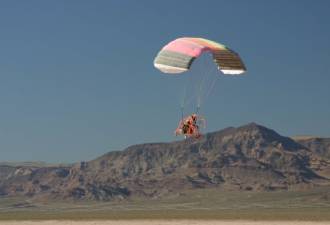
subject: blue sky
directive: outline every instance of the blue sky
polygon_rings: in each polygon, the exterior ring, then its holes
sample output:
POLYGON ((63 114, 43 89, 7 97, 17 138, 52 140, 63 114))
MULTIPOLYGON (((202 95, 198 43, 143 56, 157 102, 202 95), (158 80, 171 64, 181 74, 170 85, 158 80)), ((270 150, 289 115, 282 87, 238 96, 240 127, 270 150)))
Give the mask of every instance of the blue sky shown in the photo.
POLYGON ((218 130, 228 126, 239 126, 253 121, 274 129, 284 135, 297 135, 302 134, 330 136, 330 88, 330 43, 330 2, 325 0, 311 1, 283 1, 242 0, 228 1, 171 1, 99 1, 35 1, 0 1, 0 145, 1 161, 23 161, 40 160, 50 162, 71 162, 91 159, 111 150, 119 150, 133 144, 148 142, 159 142, 175 140, 173 133, 180 116, 179 106, 185 77, 168 77, 153 67, 153 59, 162 46, 175 38, 185 36, 200 36, 220 42, 239 52, 248 69, 246 76, 234 77, 219 75, 213 91, 203 105, 201 112, 208 120, 207 131, 218 130))

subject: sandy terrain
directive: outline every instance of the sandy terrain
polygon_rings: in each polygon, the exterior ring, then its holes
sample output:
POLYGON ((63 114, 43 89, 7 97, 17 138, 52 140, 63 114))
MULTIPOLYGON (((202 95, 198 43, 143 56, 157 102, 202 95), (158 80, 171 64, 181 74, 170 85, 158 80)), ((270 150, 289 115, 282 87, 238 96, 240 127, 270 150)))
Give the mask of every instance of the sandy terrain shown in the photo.
POLYGON ((326 222, 314 222, 292 221, 239 221, 241 220, 234 221, 230 221, 210 220, 206 221, 198 220, 167 220, 169 221, 161 220, 128 220, 106 221, 58 221, 52 220, 50 221, 0 221, 0 225, 60 225, 299 225, 329 225, 330 221, 326 222))

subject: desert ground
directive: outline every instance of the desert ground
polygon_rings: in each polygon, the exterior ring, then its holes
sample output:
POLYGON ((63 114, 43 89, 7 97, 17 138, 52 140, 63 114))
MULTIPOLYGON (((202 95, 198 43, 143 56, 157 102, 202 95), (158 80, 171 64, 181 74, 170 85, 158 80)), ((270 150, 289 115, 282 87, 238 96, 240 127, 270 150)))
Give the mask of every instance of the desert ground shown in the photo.
POLYGON ((36 222, 26 222, 29 221, 43 221, 42 224, 101 224, 140 224, 142 220, 144 224, 230 224, 252 224, 248 221, 253 221, 253 224, 299 224, 303 225, 305 221, 315 221, 315 224, 330 224, 330 203, 328 195, 329 191, 328 187, 304 191, 254 192, 220 192, 216 189, 204 189, 191 191, 179 196, 170 196, 159 199, 148 200, 144 199, 133 199, 125 201, 104 202, 86 201, 79 202, 49 201, 44 202, 31 199, 21 198, 0 198, 0 225, 5 224, 39 224, 36 222), (280 221, 292 221, 284 223, 280 221), (274 221, 272 222, 262 222, 264 221, 274 221))
POLYGON ((61 221, 51 220, 49 221, 4 221, 0 222, 0 225, 44 225, 299 225, 324 225, 329 224, 329 222, 301 221, 252 221, 236 220, 232 221, 214 220, 124 220, 102 221, 97 220, 93 221, 61 221))

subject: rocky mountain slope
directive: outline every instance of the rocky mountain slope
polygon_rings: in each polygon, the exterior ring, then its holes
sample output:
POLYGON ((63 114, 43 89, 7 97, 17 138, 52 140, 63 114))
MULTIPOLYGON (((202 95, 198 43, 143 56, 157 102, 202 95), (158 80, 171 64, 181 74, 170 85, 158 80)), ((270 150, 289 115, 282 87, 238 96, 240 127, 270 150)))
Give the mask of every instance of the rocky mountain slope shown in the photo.
POLYGON ((307 148, 314 153, 314 158, 312 158, 310 163, 310 167, 319 174, 319 175, 324 177, 330 179, 330 168, 328 165, 330 161, 330 138, 324 138, 314 137, 312 138, 308 138, 296 140, 299 143, 307 148))
POLYGON ((38 198, 81 199, 105 200, 120 199, 137 196, 155 198, 165 195, 181 193, 189 189, 214 187, 220 190, 239 190, 248 191, 302 189, 323 185, 329 185, 330 164, 329 155, 329 139, 308 142, 294 140, 280 135, 274 131, 265 127, 252 123, 236 128, 231 127, 220 131, 206 134, 199 140, 187 140, 169 143, 155 143, 136 145, 130 147, 122 151, 110 152, 92 161, 78 163, 72 166, 37 167, 21 166, 14 167, 6 165, 0 166, 0 194, 5 196, 22 195, 38 198))
POLYGON ((320 138, 316 137, 314 138, 308 138, 296 140, 299 143, 303 145, 309 149, 314 153, 321 157, 323 157, 329 160, 330 160, 330 138, 320 138))

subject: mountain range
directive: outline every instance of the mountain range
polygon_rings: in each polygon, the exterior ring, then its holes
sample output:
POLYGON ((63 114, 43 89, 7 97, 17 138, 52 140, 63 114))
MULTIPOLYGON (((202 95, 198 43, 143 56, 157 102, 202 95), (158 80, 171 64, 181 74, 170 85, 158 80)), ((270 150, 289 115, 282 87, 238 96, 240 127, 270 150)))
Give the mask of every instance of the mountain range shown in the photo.
POLYGON ((70 165, 46 165, 42 163, 32 163, 18 164, 4 163, 0 164, 0 196, 23 196, 36 199, 43 199, 98 200, 103 201, 127 199, 135 197, 150 198, 159 198, 166 195, 179 195, 185 191, 195 189, 214 188, 220 191, 229 191, 234 190, 251 191, 303 190, 319 186, 330 186, 330 138, 307 137, 301 138, 293 138, 282 136, 275 131, 255 123, 251 123, 237 128, 231 127, 204 135, 198 140, 190 139, 168 143, 148 143, 131 146, 121 151, 112 151, 91 161, 77 163, 70 165))

